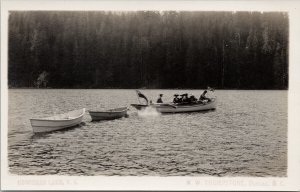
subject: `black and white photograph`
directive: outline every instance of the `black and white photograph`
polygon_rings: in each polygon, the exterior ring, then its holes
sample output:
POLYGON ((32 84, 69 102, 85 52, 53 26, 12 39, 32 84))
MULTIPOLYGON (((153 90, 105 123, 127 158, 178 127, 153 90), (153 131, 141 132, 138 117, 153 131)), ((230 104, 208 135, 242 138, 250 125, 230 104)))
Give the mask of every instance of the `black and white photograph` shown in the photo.
MULTIPOLYGON (((291 77, 291 55, 291 15, 288 10, 260 11, 262 10, 235 10, 171 9, 120 9, 48 9, 8 9, 6 18, 7 28, 1 29, 1 37, 6 29, 6 52, 2 48, 1 55, 6 54, 6 69, 1 59, 1 74, 5 73, 5 87, 1 86, 1 115, 3 115, 3 92, 5 91, 7 119, 1 116, 1 122, 5 121, 6 128, 1 126, 2 147, 5 140, 5 155, 1 154, 1 160, 6 157, 6 175, 21 177, 46 177, 107 178, 181 178, 187 188, 203 184, 201 178, 225 179, 244 178, 264 179, 276 178, 272 181, 252 182, 253 187, 285 187, 279 181, 293 175, 289 173, 289 133, 295 131, 289 110, 290 103, 289 96, 295 94, 291 77)), ((35 185, 39 187, 53 184, 33 179, 14 181, 20 189, 35 185)), ((71 185, 76 186, 77 180, 67 181, 58 179, 54 185, 71 185)), ((251 184, 241 181, 236 187, 251 187, 251 184)), ((299 169, 299 155, 294 158, 299 169)))

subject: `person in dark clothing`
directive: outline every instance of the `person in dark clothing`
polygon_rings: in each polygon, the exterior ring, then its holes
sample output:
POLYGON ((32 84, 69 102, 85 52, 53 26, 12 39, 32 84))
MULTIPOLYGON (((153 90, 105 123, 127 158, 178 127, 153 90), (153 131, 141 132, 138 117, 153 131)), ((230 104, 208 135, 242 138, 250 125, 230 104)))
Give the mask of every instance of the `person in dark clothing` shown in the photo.
POLYGON ((188 97, 188 96, 187 92, 186 94, 183 94, 182 101, 182 102, 187 103, 191 102, 190 101, 188 97))
POLYGON ((212 100, 210 98, 206 97, 207 90, 205 90, 201 95, 199 99, 199 101, 206 101, 210 102, 212 100))
POLYGON ((157 103, 163 103, 162 98, 163 94, 159 94, 159 98, 157 99, 157 103))
POLYGON ((173 103, 178 103, 179 99, 178 96, 180 95, 176 94, 174 96, 173 103))
POLYGON ((189 98, 191 103, 195 103, 197 100, 194 95, 191 95, 190 98, 189 98))
POLYGON ((182 103, 182 99, 183 97, 184 96, 180 95, 182 97, 178 97, 177 102, 178 103, 182 103))

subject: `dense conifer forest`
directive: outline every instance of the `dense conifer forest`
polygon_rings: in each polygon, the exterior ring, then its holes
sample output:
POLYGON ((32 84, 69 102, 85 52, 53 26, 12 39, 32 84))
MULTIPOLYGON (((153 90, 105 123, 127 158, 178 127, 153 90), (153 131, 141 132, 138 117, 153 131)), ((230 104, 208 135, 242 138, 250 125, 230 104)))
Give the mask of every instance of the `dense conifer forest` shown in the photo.
POLYGON ((126 12, 107 12, 99 11, 95 12, 55 11, 11 11, 9 18, 9 45, 8 82, 10 88, 27 87, 76 88, 203 88, 207 86, 225 89, 288 89, 288 17, 287 13, 273 12, 179 12, 170 11, 162 12, 148 11, 126 12))

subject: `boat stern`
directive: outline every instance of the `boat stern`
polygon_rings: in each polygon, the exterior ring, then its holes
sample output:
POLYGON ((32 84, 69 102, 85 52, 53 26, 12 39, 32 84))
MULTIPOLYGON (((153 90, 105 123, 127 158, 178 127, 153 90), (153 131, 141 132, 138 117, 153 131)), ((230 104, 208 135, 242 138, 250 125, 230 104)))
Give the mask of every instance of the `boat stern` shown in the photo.
POLYGON ((132 104, 130 105, 138 110, 141 110, 147 107, 148 107, 148 105, 138 104, 132 104))

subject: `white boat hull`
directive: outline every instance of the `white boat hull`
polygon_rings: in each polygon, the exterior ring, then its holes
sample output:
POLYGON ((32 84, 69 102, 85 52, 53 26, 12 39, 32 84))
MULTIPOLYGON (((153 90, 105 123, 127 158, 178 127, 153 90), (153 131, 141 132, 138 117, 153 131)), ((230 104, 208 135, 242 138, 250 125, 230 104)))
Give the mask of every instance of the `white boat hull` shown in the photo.
POLYGON ((89 113, 92 119, 92 121, 107 120, 111 120, 121 118, 127 116, 127 112, 128 108, 126 107, 122 108, 112 109, 111 110, 105 111, 89 111, 89 113))
POLYGON ((80 109, 82 110, 77 110, 73 111, 63 114, 58 115, 51 117, 36 119, 30 119, 31 125, 33 129, 33 132, 37 133, 48 132, 59 130, 66 128, 72 127, 77 125, 81 123, 83 118, 84 112, 85 114, 85 109, 80 109))
POLYGON ((139 110, 141 110, 147 107, 151 107, 156 109, 158 112, 163 113, 176 113, 193 112, 209 110, 212 110, 216 108, 216 99, 215 99, 210 102, 206 103, 201 103, 189 104, 183 105, 170 103, 160 104, 142 105, 140 105, 132 104, 132 106, 139 110))

